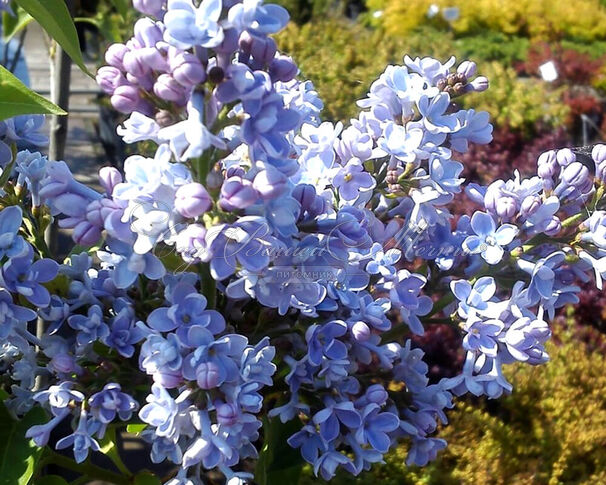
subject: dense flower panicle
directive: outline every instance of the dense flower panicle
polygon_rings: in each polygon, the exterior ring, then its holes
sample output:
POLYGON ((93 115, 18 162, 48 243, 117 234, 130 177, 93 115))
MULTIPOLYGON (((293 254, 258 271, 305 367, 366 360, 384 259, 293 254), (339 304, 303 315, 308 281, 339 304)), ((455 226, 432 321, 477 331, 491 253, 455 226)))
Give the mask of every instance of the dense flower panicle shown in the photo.
POLYGON ((594 167, 586 167, 571 150, 548 151, 538 158, 536 176, 465 185, 465 166, 452 157, 493 139, 488 113, 459 109, 455 98, 489 87, 474 62, 405 57, 403 65, 389 65, 358 104, 362 111, 349 124, 321 122, 322 103, 310 82, 297 79, 298 69, 269 36, 284 28, 289 16, 282 7, 257 1, 134 0, 133 5, 142 14, 129 41, 110 46, 96 78, 116 109, 130 115, 118 132, 127 143, 150 142, 158 147, 153 158, 134 154, 124 162, 124 174, 107 167, 100 171, 101 194, 76 181, 66 164, 20 148, 20 144, 41 145, 39 116, 20 117, 0 123, 0 167, 12 170, 0 202, 0 368, 12 383, 9 407, 22 413, 39 404, 53 416, 27 433, 41 447, 61 421, 71 421, 73 432, 56 443, 58 448, 71 448, 78 463, 98 449, 108 427, 139 416, 154 464, 168 460, 180 466, 170 485, 200 483, 202 469, 218 469, 232 483, 244 483, 252 477, 236 470, 243 459, 258 458, 265 417, 294 424, 298 430, 286 440, 327 481, 341 468, 355 475, 369 468, 402 439, 409 441, 408 464, 426 465, 447 443, 434 435, 457 396, 467 393, 495 398, 513 390, 501 372, 504 365, 518 361, 536 365, 547 361, 548 322, 558 308, 577 302, 581 284, 594 279, 600 289, 606 274, 605 146, 593 149, 594 167), (426 337, 425 326, 438 323, 459 331, 465 359, 461 373, 436 381, 415 341, 426 337), (80 247, 60 266, 48 257, 37 232, 54 217, 80 247), (470 217, 451 213, 451 202, 464 190, 474 206, 470 217), (27 324, 39 317, 45 324, 45 334, 33 336, 27 324), (49 384, 33 392, 37 375, 49 384))

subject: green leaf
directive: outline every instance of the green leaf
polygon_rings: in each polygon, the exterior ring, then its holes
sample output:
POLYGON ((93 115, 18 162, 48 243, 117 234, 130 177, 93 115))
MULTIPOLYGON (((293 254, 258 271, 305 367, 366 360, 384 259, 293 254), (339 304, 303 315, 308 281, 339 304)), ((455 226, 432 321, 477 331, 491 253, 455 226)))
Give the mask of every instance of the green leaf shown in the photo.
POLYGON ((92 77, 94 76, 89 72, 84 63, 75 26, 69 11, 64 0, 16 0, 15 2, 31 15, 42 27, 65 51, 80 68, 83 72, 92 77))
POLYGON ((113 4, 120 15, 121 15, 125 20, 128 14, 128 7, 127 0, 111 0, 112 4, 113 4))
POLYGON ((46 114, 65 115, 68 113, 28 88, 24 84, 5 68, 0 65, 0 121, 19 115, 30 114, 46 114))
POLYGON ((120 456, 118 447, 116 445, 116 430, 112 427, 108 427, 105 434, 103 438, 100 442, 100 451, 112 460, 112 461, 121 473, 128 476, 132 474, 125 465, 122 460, 120 456))
POLYGON ((299 481, 302 469, 304 463, 299 450, 291 448, 287 443, 287 439, 301 429, 301 422, 296 418, 284 424, 277 418, 264 419, 264 442, 255 471, 255 479, 259 485, 268 485, 281 484, 296 485, 299 481))
POLYGON ((68 485, 67 481, 61 477, 56 475, 46 475, 48 476, 41 477, 36 480, 35 485, 68 485))
POLYGON ((0 485, 27 485, 35 470, 43 449, 36 446, 32 440, 25 438, 25 433, 31 426, 48 421, 45 412, 37 406, 20 420, 15 420, 11 415, 4 404, 0 402, 0 485))
POLYGON ((128 424, 126 429, 128 433, 138 434, 145 430, 147 428, 147 424, 143 423, 136 423, 134 424, 128 424))
POLYGON ((162 481, 153 474, 149 472, 145 471, 138 474, 134 477, 134 485, 161 485, 162 481))
POLYGON ((14 36, 20 32, 32 22, 33 18, 21 8, 17 8, 15 11, 15 17, 5 12, 3 16, 3 42, 8 43, 14 36))

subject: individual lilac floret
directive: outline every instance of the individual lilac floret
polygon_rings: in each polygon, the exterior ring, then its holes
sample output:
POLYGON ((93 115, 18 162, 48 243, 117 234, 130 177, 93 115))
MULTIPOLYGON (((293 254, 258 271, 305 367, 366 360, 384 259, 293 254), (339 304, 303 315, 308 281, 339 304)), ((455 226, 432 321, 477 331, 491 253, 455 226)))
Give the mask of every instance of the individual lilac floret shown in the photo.
POLYGON ((157 18, 161 18, 167 3, 167 0, 133 0, 133 7, 140 12, 144 14, 152 16, 157 18))
POLYGON ((339 360, 347 358, 347 348, 345 344, 337 338, 346 335, 347 329, 347 325, 342 321, 337 320, 321 325, 313 325, 306 330, 306 338, 308 345, 308 357, 310 362, 314 365, 321 365, 324 357, 334 360, 339 360))
POLYGON ((363 409, 361 417, 362 419, 362 426, 356 431, 355 435, 358 442, 362 445, 369 444, 372 448, 381 453, 387 453, 391 444, 391 440, 388 433, 395 431, 400 426, 400 419, 395 414, 388 412, 381 412, 380 406, 374 403, 370 403, 363 409))
POLYGON ((166 27, 166 41, 176 46, 186 49, 197 45, 210 48, 218 46, 223 41, 224 33, 218 22, 222 8, 222 0, 203 0, 199 7, 195 7, 190 0, 168 0, 168 8, 163 20, 166 27))
POLYGON ((22 295, 32 304, 39 307, 46 307, 50 302, 50 295, 48 291, 41 283, 45 283, 54 279, 57 275, 59 266, 55 261, 48 259, 43 259, 33 262, 33 249, 27 244, 25 254, 13 258, 4 264, 0 272, 0 285, 12 292, 18 293, 22 295))
POLYGON ((471 227, 475 234, 467 237, 463 243, 463 249, 471 254, 480 254, 487 263, 492 265, 497 264, 501 261, 504 253, 503 247, 511 243, 519 232, 518 228, 511 224, 503 224, 497 229, 493 217, 489 214, 482 212, 476 212, 471 219, 471 227))
POLYGON ((352 201, 357 199, 361 190, 369 190, 374 187, 376 182, 370 174, 365 171, 361 161, 352 158, 335 176, 333 182, 334 186, 338 189, 340 197, 347 201, 352 201))
POLYGON ((105 322, 102 309, 97 305, 89 306, 88 315, 73 315, 68 318, 68 325, 78 332, 76 338, 79 346, 83 346, 90 344, 98 340, 105 339, 109 334, 109 328, 105 322))
POLYGON ((314 415, 313 422, 320 427, 320 436, 327 442, 334 440, 339 436, 340 423, 354 430, 360 426, 362 421, 359 413, 354 407, 353 403, 350 401, 336 402, 329 398, 326 398, 326 407, 314 415))
POLYGON ((366 271, 371 274, 379 274, 385 277, 394 276, 396 272, 395 264, 401 259, 401 250, 394 248, 385 251, 380 243, 374 243, 370 251, 371 260, 366 264, 366 271))
POLYGON ((17 181, 17 186, 23 187, 26 183, 32 199, 32 206, 37 207, 41 205, 40 194, 41 182, 46 174, 46 166, 48 162, 47 158, 42 156, 39 152, 31 153, 27 149, 18 153, 16 159, 16 170, 19 175, 17 181))
POLYGON ((182 363, 182 344, 174 333, 169 333, 165 338, 158 334, 150 334, 141 347, 139 362, 141 369, 145 371, 148 375, 152 375, 155 382, 166 388, 176 388, 182 381, 181 369, 182 363))
POLYGON ((238 3, 231 7, 228 13, 228 23, 232 26, 239 30, 247 30, 253 34, 264 35, 276 33, 284 28, 289 20, 289 15, 286 9, 278 5, 272 4, 263 5, 263 0, 245 0, 244 2, 238 3))
POLYGON ((89 449, 95 451, 99 451, 100 447, 97 441, 91 436, 94 432, 94 428, 88 418, 86 411, 82 410, 80 416, 77 428, 74 433, 58 441, 56 445, 56 449, 63 449, 69 447, 73 448, 74 457, 77 463, 82 463, 88 457, 89 449))
POLYGON ((113 320, 110 327, 110 334, 103 340, 105 344, 114 349, 122 356, 128 358, 133 357, 135 350, 134 345, 144 338, 144 331, 135 325, 130 309, 123 308, 113 320))
POLYGON ((490 357, 496 357, 498 348, 497 341, 497 337, 504 328, 504 324, 499 320, 489 320, 485 321, 478 318, 471 318, 466 322, 465 327, 467 333, 463 341, 463 348, 473 351, 478 350, 490 357))
POLYGON ((5 257, 12 258, 23 254, 27 252, 26 241, 18 234, 22 221, 22 211, 20 207, 16 206, 9 206, 0 211, 0 259, 5 257))
POLYGON ((8 291, 0 288, 0 339, 4 339, 8 337, 12 330, 14 325, 23 322, 28 322, 34 320, 37 316, 36 312, 28 308, 17 305, 13 303, 13 298, 8 291))
POLYGON ((207 301, 205 297, 197 292, 194 287, 181 282, 175 288, 172 293, 172 306, 168 308, 161 307, 156 309, 149 314, 147 321, 149 327, 158 332, 167 332, 177 329, 178 335, 185 339, 189 328, 193 326, 200 326, 206 328, 214 335, 218 334, 225 329, 225 319, 220 313, 214 310, 207 309, 207 301))
POLYGON ((401 270, 397 272, 396 278, 390 291, 390 298, 395 307, 400 309, 401 316, 414 334, 421 335, 425 332, 419 317, 426 315, 431 311, 433 304, 429 296, 420 294, 427 281, 425 277, 419 274, 412 274, 406 270, 401 270))
POLYGON ((122 421, 126 421, 130 419, 133 412, 138 409, 138 403, 129 395, 123 392, 120 385, 116 383, 109 383, 104 386, 102 391, 94 394, 89 398, 89 403, 93 417, 102 423, 106 425, 110 423, 118 416, 122 421))
POLYGON ((155 382, 151 387, 152 393, 146 397, 147 404, 143 406, 139 412, 139 416, 143 422, 147 423, 155 428, 155 434, 162 437, 171 438, 176 435, 178 431, 175 425, 175 420, 178 413, 178 405, 165 388, 155 382))
POLYGON ((496 286, 494 278, 490 277, 480 277, 473 285, 465 280, 456 280, 451 282, 450 286, 453 293, 459 301, 458 312, 461 317, 466 319, 476 314, 482 315, 491 318, 496 318, 500 315, 501 310, 497 304, 491 301, 496 291, 496 286))

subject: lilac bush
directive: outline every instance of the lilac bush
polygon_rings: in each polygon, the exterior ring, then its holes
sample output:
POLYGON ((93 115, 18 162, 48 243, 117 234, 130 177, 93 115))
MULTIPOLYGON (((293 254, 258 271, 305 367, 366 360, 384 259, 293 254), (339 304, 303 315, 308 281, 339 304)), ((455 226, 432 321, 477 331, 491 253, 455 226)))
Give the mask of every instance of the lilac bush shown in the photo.
MULTIPOLYGON (((459 109, 457 97, 489 87, 472 62, 405 57, 403 65, 389 65, 358 104, 362 111, 349 124, 321 122, 322 103, 310 82, 299 79, 295 61, 280 52, 271 36, 287 25, 288 13, 280 6, 252 1, 138 0, 133 6, 147 16, 136 22, 133 39, 110 47, 96 78, 116 109, 130 116, 117 131, 128 144, 146 140, 158 146, 154 158, 135 155, 125 161, 123 174, 110 167, 99 171, 102 194, 76 181, 65 163, 25 151, 11 155, 20 139, 38 140, 39 119, 6 121, 1 128, 4 162, 0 244, 1 364, 9 409, 20 416, 36 405, 52 416, 26 433, 37 445, 71 449, 77 464, 101 449, 127 424, 136 425, 156 464, 168 460, 177 466, 167 485, 200 484, 207 470, 218 469, 231 484, 251 482, 256 459, 256 479, 266 484, 282 446, 294 447, 317 475, 329 481, 340 467, 355 475, 383 461, 383 455, 403 440, 409 442, 407 464, 427 465, 447 443, 435 435, 455 397, 468 393, 495 399, 512 390, 501 370, 513 362, 546 363, 550 321, 558 308, 578 302, 579 285, 593 278, 600 289, 606 273, 605 146, 595 146, 592 166, 583 165, 571 150, 550 151, 540 156, 535 177, 495 181, 489 185, 465 184, 462 164, 451 157, 492 139, 488 113, 459 109), (431 384, 423 353, 410 339, 436 323, 453 325, 461 334, 466 358, 461 374, 431 384), (77 246, 61 265, 53 261, 40 236, 52 218, 70 231, 77 246), (451 213, 451 203, 463 190, 474 205, 472 217, 451 213), (51 444, 50 433, 62 423, 71 424, 72 432, 51 444)), ((111 453, 123 477, 115 473, 116 483, 128 483, 129 470, 111 453)), ((279 469, 300 466, 297 460, 279 469)))

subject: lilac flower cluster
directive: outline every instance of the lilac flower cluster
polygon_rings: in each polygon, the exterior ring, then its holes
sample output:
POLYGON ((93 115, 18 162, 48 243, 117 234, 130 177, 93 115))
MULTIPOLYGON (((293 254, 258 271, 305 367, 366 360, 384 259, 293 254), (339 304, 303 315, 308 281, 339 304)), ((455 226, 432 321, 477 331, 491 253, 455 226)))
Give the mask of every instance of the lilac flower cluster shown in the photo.
POLYGON ((58 441, 57 448, 71 448, 78 463, 100 447, 109 426, 124 422, 143 422, 153 462, 168 460, 180 466, 170 485, 199 482, 204 471, 215 467, 235 483, 246 483, 251 474, 239 471, 243 459, 258 458, 261 440, 270 438, 261 418, 297 428, 287 441, 327 481, 341 468, 355 474, 370 468, 401 440, 409 441, 407 463, 425 466, 447 444, 434 435, 456 396, 466 393, 494 398, 512 390, 501 369, 514 360, 536 365, 549 360, 545 348, 555 310, 578 301, 579 282, 606 278, 606 146, 596 145, 588 168, 569 149, 544 153, 538 160, 537 176, 464 187, 476 210, 471 217, 450 213, 450 203, 464 188, 463 165, 452 157, 475 143, 490 143, 492 130, 487 113, 460 109, 456 98, 489 87, 474 63, 405 57, 403 65, 389 65, 359 104, 362 112, 346 126, 321 121, 322 103, 310 82, 298 80, 295 62, 279 52, 271 35, 284 27, 289 18, 284 8, 259 1, 138 0, 133 5, 147 17, 137 21, 133 40, 110 47, 97 79, 117 109, 131 115, 118 131, 127 143, 152 142, 158 147, 153 158, 136 155, 125 160, 123 173, 109 167, 99 171, 101 194, 76 181, 65 163, 17 149, 19 139, 36 140, 37 118, 5 121, 8 151, 17 153, 1 200, 0 225, 0 367, 12 382, 9 405, 18 415, 39 404, 51 414, 48 423, 32 427, 27 434, 41 447, 61 421, 72 421, 74 432, 58 441), (461 331, 467 358, 461 375, 431 383, 422 353, 409 339, 432 323, 449 323, 461 331), (39 236, 52 217, 71 232, 78 247, 61 266, 50 260, 39 236), (39 317, 46 331, 33 336, 27 325, 39 317))

